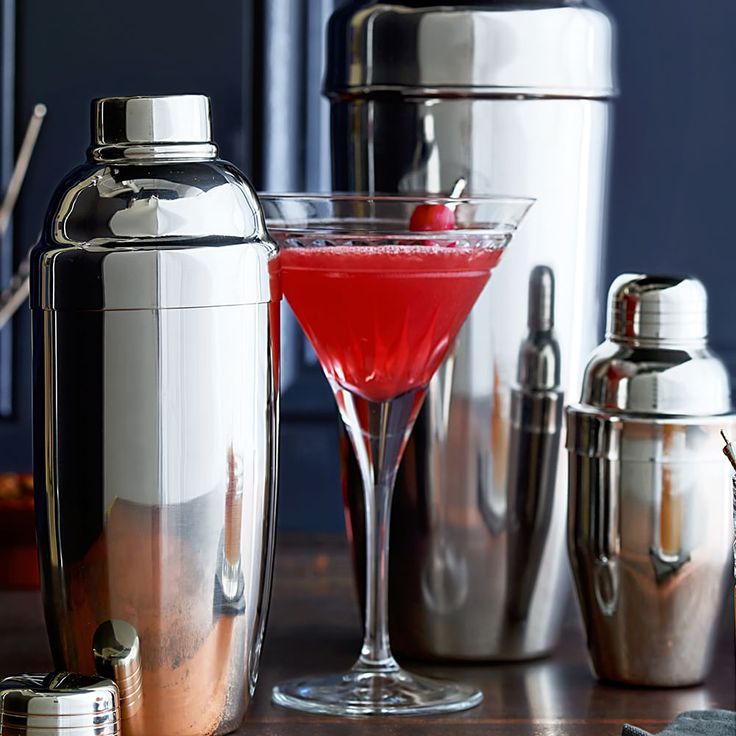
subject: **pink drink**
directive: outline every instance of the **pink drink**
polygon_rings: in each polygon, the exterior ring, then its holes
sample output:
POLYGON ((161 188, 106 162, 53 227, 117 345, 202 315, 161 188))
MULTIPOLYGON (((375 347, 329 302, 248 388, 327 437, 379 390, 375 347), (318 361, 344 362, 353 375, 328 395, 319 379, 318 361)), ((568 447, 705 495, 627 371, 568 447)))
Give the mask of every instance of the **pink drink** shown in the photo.
POLYGON ((454 247, 430 245, 330 246, 285 248, 281 252, 282 283, 285 295, 309 338, 328 376, 344 388, 372 401, 385 401, 427 384, 445 357, 455 337, 499 260, 503 249, 498 247, 454 247))

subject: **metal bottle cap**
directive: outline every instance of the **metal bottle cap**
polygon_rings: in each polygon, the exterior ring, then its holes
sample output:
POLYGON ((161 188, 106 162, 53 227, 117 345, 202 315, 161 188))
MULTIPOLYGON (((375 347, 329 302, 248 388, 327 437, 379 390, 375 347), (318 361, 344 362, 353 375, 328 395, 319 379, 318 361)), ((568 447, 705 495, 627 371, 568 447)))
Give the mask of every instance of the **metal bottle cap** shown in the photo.
POLYGON ((600 418, 625 417, 629 420, 663 421, 674 416, 703 418, 729 414, 731 410, 729 377, 725 365, 707 346, 707 294, 701 282, 688 277, 624 274, 614 281, 609 292, 609 316, 606 340, 593 351, 585 371, 580 405, 570 408, 571 413, 600 418))
POLYGON ((157 147, 164 147, 163 152, 170 158, 173 150, 181 148, 183 157, 215 157, 216 149, 212 141, 210 99, 203 95, 173 95, 163 96, 105 97, 93 101, 91 112, 92 143, 89 155, 96 160, 129 159, 143 156, 150 158, 157 147))
POLYGON ((502 96, 607 98, 616 95, 617 87, 613 66, 614 28, 613 21, 592 2, 522 0, 500 2, 491 0, 449 8, 447 2, 426 1, 421 3, 352 3, 332 15, 328 30, 328 57, 324 91, 329 96, 376 94, 386 92, 435 97, 453 93, 461 97, 502 96))
POLYGON ((67 736, 117 736, 120 731, 120 716, 118 692, 114 683, 106 678, 82 675, 66 672, 58 672, 47 674, 25 674, 6 678, 0 681, 0 733, 8 732, 19 736, 30 731, 38 736, 53 736, 62 732, 67 736))
POLYGON ((694 341, 704 341, 707 337, 707 293, 702 283, 698 279, 675 276, 658 276, 623 274, 614 281, 609 292, 609 309, 607 335, 609 339, 624 341, 675 341, 679 343, 694 341))

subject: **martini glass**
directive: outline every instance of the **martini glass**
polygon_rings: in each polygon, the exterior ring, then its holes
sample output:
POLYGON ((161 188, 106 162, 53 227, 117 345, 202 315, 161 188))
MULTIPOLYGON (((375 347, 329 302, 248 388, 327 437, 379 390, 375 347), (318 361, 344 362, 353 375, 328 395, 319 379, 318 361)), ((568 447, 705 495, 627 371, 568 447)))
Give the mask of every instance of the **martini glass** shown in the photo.
POLYGON ((349 194, 265 194, 260 197, 269 231, 281 246, 280 261, 283 291, 315 351, 333 391, 360 467, 364 486, 366 517, 366 592, 363 645, 357 662, 344 673, 297 678, 274 687, 273 702, 296 710, 337 715, 430 714, 463 710, 481 703, 482 693, 470 685, 412 675, 399 667, 391 653, 387 623, 388 544, 392 491, 399 462, 431 378, 451 349, 455 337, 498 262, 516 227, 532 204, 530 199, 495 197, 444 198, 349 194))

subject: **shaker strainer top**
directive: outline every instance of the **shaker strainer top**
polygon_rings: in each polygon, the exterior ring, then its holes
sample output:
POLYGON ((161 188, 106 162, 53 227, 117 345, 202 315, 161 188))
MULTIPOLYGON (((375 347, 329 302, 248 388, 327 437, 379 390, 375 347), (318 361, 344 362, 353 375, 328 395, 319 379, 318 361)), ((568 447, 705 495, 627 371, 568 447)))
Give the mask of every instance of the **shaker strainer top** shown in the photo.
POLYGON ((47 674, 23 674, 0 680, 0 735, 6 730, 17 735, 30 731, 41 736, 63 733, 69 736, 116 736, 120 731, 120 713, 117 687, 111 680, 96 676, 88 676, 65 672, 56 672, 47 674))
POLYGON ((614 281, 609 292, 609 310, 606 340, 593 351, 585 369, 579 411, 609 414, 625 414, 631 419, 636 415, 644 417, 698 417, 728 414, 731 410, 729 376, 723 363, 707 346, 707 294, 702 282, 692 277, 623 274, 614 281))
POLYGON ((607 337, 617 340, 692 341, 706 340, 708 334, 707 315, 707 293, 702 283, 698 279, 679 276, 659 276, 623 274, 614 281, 610 289, 607 337))
MULTIPOLYGON (((206 95, 194 94, 180 95, 111 97, 98 98, 92 102, 90 156, 96 160, 123 158, 127 159, 136 158, 136 147, 163 146, 166 156, 170 159, 173 148, 180 147, 183 157, 214 157, 216 149, 212 140, 211 111, 210 99, 206 95)), ((147 154, 150 158, 150 147, 147 154)))

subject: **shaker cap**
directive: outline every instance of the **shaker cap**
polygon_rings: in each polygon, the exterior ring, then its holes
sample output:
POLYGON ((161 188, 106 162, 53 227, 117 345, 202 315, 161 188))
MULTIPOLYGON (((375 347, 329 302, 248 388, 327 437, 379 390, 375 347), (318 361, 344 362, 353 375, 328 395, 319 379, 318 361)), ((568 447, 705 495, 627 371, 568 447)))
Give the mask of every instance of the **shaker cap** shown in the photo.
POLYGON ((705 340, 708 334, 707 315, 707 293, 703 285, 698 279, 679 276, 662 276, 623 274, 614 281, 609 292, 609 311, 607 329, 607 338, 625 342, 652 341, 675 341, 680 343, 705 340))
POLYGON ((709 348, 707 342, 707 296, 703 283, 689 277, 624 274, 614 281, 609 292, 609 314, 606 340, 592 352, 585 370, 580 403, 574 410, 609 417, 702 417, 728 414, 731 410, 729 375, 724 364, 709 348))
POLYGON ((62 732, 67 736, 117 736, 120 731, 120 713, 117 687, 111 680, 96 676, 88 676, 65 672, 57 672, 46 674, 24 674, 0 680, 0 725, 15 734, 31 732, 39 736, 53 736, 62 732))
POLYGON ((188 94, 186 95, 106 97, 93 100, 91 110, 91 144, 90 152, 93 159, 112 159, 120 156, 124 150, 123 158, 134 158, 136 147, 161 146, 170 156, 172 147, 184 147, 187 156, 214 156, 217 152, 212 140, 210 99, 206 95, 188 94), (197 147, 196 152, 190 149, 197 147))
POLYGON ((614 61, 614 23, 596 2, 561 0, 493 0, 460 2, 450 7, 445 0, 405 0, 401 2, 354 2, 334 12, 328 27, 327 64, 324 88, 327 96, 335 98, 389 93, 418 97, 458 96, 463 97, 562 97, 604 99, 617 95, 614 61))

